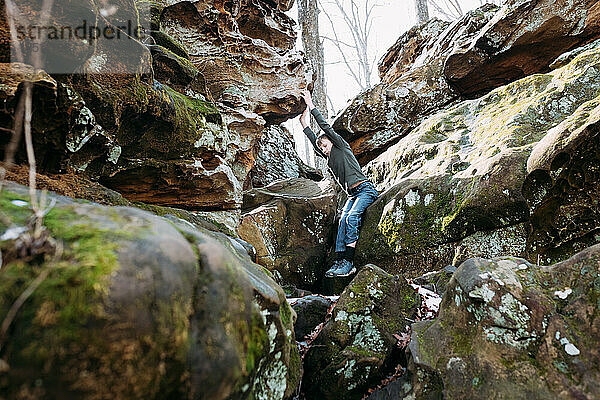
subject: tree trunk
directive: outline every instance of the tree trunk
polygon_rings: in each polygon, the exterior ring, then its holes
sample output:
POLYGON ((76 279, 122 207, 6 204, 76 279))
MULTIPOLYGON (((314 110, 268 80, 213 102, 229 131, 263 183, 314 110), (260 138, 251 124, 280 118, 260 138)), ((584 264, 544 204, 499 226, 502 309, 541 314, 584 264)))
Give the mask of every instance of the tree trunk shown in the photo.
MULTIPOLYGON (((326 119, 328 115, 326 100, 326 90, 324 76, 324 62, 323 45, 319 36, 317 0, 298 0, 298 20, 301 28, 304 51, 314 70, 314 85, 312 93, 313 101, 315 105, 321 112, 326 119)), ((319 158, 315 157, 314 151, 310 151, 311 157, 315 162, 311 163, 321 170, 325 167, 324 162, 319 158)), ((319 129, 315 122, 311 120, 311 126, 316 133, 319 129)))
POLYGON ((415 0, 415 3, 418 21, 419 24, 423 24, 429 20, 429 14, 427 0, 415 0))

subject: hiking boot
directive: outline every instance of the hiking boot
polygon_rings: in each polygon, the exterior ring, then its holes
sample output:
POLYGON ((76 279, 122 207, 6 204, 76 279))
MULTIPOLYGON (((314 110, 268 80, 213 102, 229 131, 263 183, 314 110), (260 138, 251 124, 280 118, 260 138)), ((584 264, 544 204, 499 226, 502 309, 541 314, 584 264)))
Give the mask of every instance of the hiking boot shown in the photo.
POLYGON ((339 262, 339 266, 338 269, 334 272, 334 276, 337 277, 345 277, 351 275, 356 272, 356 269, 352 262, 346 259, 344 259, 339 262))
POLYGON ((336 276, 335 275, 335 273, 340 266, 340 261, 342 260, 335 260, 333 264, 329 270, 325 272, 325 276, 328 277, 336 276))

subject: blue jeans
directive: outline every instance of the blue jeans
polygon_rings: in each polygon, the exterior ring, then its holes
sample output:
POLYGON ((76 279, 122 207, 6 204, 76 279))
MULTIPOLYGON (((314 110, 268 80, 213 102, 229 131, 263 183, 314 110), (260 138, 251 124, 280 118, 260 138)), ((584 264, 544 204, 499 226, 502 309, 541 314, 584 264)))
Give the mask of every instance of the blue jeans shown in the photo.
POLYGON ((374 185, 370 181, 365 181, 349 191, 349 196, 343 208, 339 223, 337 234, 335 251, 340 252, 345 251, 346 245, 357 241, 359 236, 359 228, 361 221, 362 215, 368 206, 372 204, 378 197, 378 193, 374 185))

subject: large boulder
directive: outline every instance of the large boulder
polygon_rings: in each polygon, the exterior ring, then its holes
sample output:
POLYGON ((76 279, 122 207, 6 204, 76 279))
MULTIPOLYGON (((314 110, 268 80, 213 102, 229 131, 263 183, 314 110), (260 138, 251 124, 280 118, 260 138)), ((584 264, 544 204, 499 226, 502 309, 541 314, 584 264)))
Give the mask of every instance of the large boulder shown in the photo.
MULTIPOLYGON (((228 136, 225 121, 215 105, 201 98, 190 97, 156 81, 151 84, 145 82, 135 75, 116 77, 104 74, 72 76, 69 80, 70 85, 82 96, 102 127, 119 146, 120 150, 112 163, 107 163, 104 159, 84 160, 78 169, 93 177, 99 178, 104 185, 121 193, 130 200, 177 207, 191 210, 240 208, 241 199, 241 177, 234 174, 232 161, 236 155, 230 150, 239 138, 228 136)), ((87 147, 94 149, 99 145, 89 140, 87 147)))
POLYGON ((306 179, 296 178, 276 182, 266 187, 244 192, 244 210, 238 236, 256 247, 258 263, 273 272, 279 282, 310 290, 320 290, 324 272, 328 269, 325 263, 328 251, 333 243, 335 228, 334 222, 336 210, 336 194, 329 179, 318 182, 306 179))
POLYGON ((481 95, 494 88, 535 73, 546 72, 551 62, 561 54, 590 40, 600 36, 600 6, 596 0, 571 1, 567 0, 509 0, 503 4, 502 8, 468 45, 456 48, 448 57, 444 66, 444 76, 461 95, 471 98, 481 95))
MULTIPOLYGON (((549 73, 533 75, 497 89, 478 99, 466 101, 433 115, 398 143, 367 165, 366 172, 384 193, 366 212, 357 251, 360 260, 375 262, 390 270, 422 274, 424 266, 431 271, 452 263, 455 254, 496 256, 510 254, 536 261, 557 246, 565 245, 565 251, 556 256, 563 260, 574 253, 567 248, 598 242, 593 233, 600 228, 600 221, 593 207, 598 179, 593 168, 583 177, 579 171, 594 160, 598 140, 596 124, 600 85, 600 46, 594 46, 576 56, 566 65, 549 73), (553 184, 539 169, 548 168, 531 161, 529 175, 527 168, 529 158, 535 146, 549 146, 545 142, 567 149, 574 156, 553 184), (529 235, 529 224, 553 224, 541 216, 556 212, 557 197, 560 190, 563 207, 557 217, 567 224, 571 233, 559 238, 549 226, 537 228, 533 235, 529 235), (570 132, 578 132, 578 139, 564 142, 570 132), (556 187, 552 193, 544 194, 552 185, 556 187), (585 227, 570 221, 586 221, 585 227), (544 238, 543 230, 549 233, 551 239, 544 238), (565 185, 569 176, 570 188, 565 185)), ((566 157, 546 155, 555 160, 554 166, 558 171, 566 157)))
POLYGON ((599 277, 600 245, 595 245, 563 262, 547 267, 532 264, 523 259, 508 257, 492 259, 473 258, 463 263, 453 276, 442 302, 438 319, 413 323, 409 349, 412 360, 407 378, 409 397, 419 399, 431 398, 460 399, 550 399, 591 399, 600 397, 599 385, 600 377, 599 361, 600 320, 598 316, 600 293, 599 277))
POLYGON ((305 373, 302 386, 308 399, 361 399, 367 389, 380 381, 389 372, 393 370, 397 363, 396 345, 397 341, 394 335, 404 332, 409 320, 413 318, 419 304, 419 298, 414 289, 401 277, 390 275, 374 265, 367 265, 362 268, 340 296, 330 318, 312 344, 304 359, 305 373))
POLYGON ((583 105, 581 111, 568 118, 549 132, 533 149, 527 163, 528 174, 523 186, 523 193, 530 206, 531 226, 527 244, 529 254, 540 254, 542 262, 548 264, 562 259, 600 241, 600 193, 599 189, 600 167, 598 160, 600 153, 600 98, 583 105))
POLYGON ((556 58, 565 52, 600 37, 600 7, 595 0, 576 1, 562 0, 558 1, 510 0, 501 8, 488 4, 469 12, 452 24, 434 19, 413 28, 401 36, 382 58, 379 65, 381 83, 357 96, 335 121, 334 126, 349 142, 361 165, 365 165, 416 127, 425 117, 457 100, 476 98, 495 88, 536 73, 545 73, 556 58))
POLYGON ((426 116, 446 106, 459 98, 458 93, 451 88, 443 77, 443 69, 445 60, 455 47, 459 48, 472 39, 492 17, 498 8, 488 4, 467 14, 452 24, 434 18, 423 25, 415 27, 403 34, 382 59, 380 65, 381 83, 357 96, 345 110, 335 120, 333 126, 349 143, 360 164, 364 165, 408 133, 426 116))
POLYGON ((303 162, 298 155, 295 149, 294 139, 291 133, 282 125, 271 125, 265 129, 257 145, 257 152, 253 168, 250 172, 250 178, 247 182, 254 188, 264 187, 276 181, 291 178, 305 178, 320 181, 324 177, 315 169, 310 167, 303 162))
MULTIPOLYGON (((243 186, 254 163, 258 142, 268 121, 281 122, 303 111, 298 89, 307 86, 312 74, 300 54, 292 50, 295 39, 294 22, 282 12, 291 2, 238 1, 229 3, 213 2, 122 0, 117 8, 138 15, 150 15, 151 35, 142 42, 132 41, 131 55, 114 52, 102 45, 84 47, 90 54, 80 55, 85 62, 75 74, 63 74, 50 77, 54 82, 43 90, 36 83, 33 122, 33 134, 40 173, 78 171, 119 192, 129 200, 200 211, 231 210, 233 214, 241 208, 243 186), (131 73, 115 73, 115 68, 122 68, 131 73)), ((0 75, 0 86, 11 89, 5 97, 7 106, 0 117, 9 126, 20 96, 21 81, 30 74, 14 63, 1 67, 9 73, 0 75)), ((70 12, 69 3, 55 9, 51 23, 57 24, 70 12)), ((99 6, 93 2, 76 7, 86 9, 91 20, 98 19, 99 6)), ((22 147, 17 158, 20 163, 27 158, 22 147)))
POLYGON ((0 290, 0 314, 5 318, 9 310, 29 286, 35 289, 14 315, 10 328, 2 338, 2 374, 0 378, 0 393, 3 398, 35 398, 58 399, 68 397, 87 399, 176 398, 220 399, 233 398, 283 399, 291 396, 299 383, 301 366, 293 329, 295 314, 286 301, 282 289, 227 236, 201 229, 175 217, 170 221, 133 207, 109 207, 50 194, 48 199, 56 202, 43 219, 51 238, 45 241, 58 250, 44 254, 39 240, 28 240, 32 230, 25 229, 31 214, 27 187, 9 183, 0 194, 3 213, 0 244, 4 260, 0 290), (43 274, 48 274, 36 287, 31 285, 43 274))
POLYGON ((304 67, 302 55, 289 51, 295 41, 294 22, 281 11, 270 8, 269 4, 260 0, 246 1, 239 0, 227 3, 210 0, 203 0, 198 2, 180 1, 163 9, 160 19, 161 29, 185 47, 193 65, 199 69, 207 83, 208 92, 211 98, 232 108, 240 108, 259 115, 269 122, 284 122, 290 115, 299 114, 303 109, 299 92, 300 87, 306 86, 305 73, 312 74, 304 67))
POLYGON ((297 314, 297 318, 294 327, 297 340, 301 340, 311 333, 317 326, 325 321, 328 312, 333 303, 331 299, 327 297, 316 295, 310 295, 301 298, 291 304, 292 307, 297 314))

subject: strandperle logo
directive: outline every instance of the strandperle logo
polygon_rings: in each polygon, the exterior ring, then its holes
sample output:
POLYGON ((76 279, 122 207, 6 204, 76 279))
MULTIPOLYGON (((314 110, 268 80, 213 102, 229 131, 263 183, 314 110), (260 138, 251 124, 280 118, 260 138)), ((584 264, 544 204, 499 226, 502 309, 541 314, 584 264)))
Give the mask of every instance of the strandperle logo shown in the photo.
POLYGON ((123 39, 130 40, 143 40, 146 36, 143 27, 128 20, 126 25, 116 26, 109 25, 99 26, 84 20, 77 27, 67 26, 41 26, 37 25, 29 26, 18 25, 16 28, 17 38, 19 41, 30 40, 87 40, 91 45, 94 40, 101 38, 108 40, 119 40, 123 39))
POLYGON ((11 61, 28 64, 52 74, 101 73, 148 73, 152 69, 146 44, 151 44, 149 11, 136 8, 135 1, 121 1, 117 4, 110 4, 110 0, 100 2, 103 7, 97 8, 94 2, 75 0, 4 0, 10 36, 11 61))

